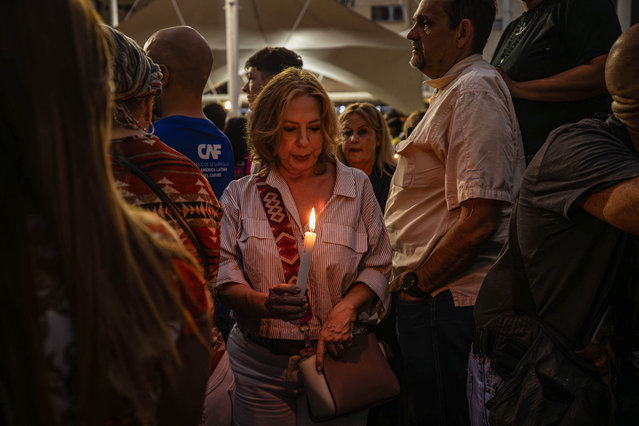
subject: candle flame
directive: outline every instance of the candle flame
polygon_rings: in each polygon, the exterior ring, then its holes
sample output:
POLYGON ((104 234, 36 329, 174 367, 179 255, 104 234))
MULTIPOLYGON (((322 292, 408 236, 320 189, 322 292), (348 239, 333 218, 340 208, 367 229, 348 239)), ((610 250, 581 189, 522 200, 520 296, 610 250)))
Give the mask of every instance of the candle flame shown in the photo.
POLYGON ((314 232, 315 224, 315 212, 313 207, 310 215, 309 226, 311 232, 314 232))

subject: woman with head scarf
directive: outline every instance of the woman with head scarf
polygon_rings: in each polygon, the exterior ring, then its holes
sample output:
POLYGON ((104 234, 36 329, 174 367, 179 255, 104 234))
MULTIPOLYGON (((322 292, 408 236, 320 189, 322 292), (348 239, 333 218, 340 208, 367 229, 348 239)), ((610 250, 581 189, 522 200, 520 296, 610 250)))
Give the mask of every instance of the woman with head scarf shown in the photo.
MULTIPOLYGON (((154 100, 162 91, 162 75, 159 68, 131 38, 108 26, 103 26, 104 30, 112 41, 114 94, 111 153, 113 157, 113 170, 117 186, 126 201, 156 213, 172 225, 185 245, 199 260, 210 288, 215 286, 219 254, 219 236, 221 208, 207 179, 196 165, 185 156, 169 147, 152 134, 152 112, 154 100), (151 125, 151 134, 147 131, 151 125)), ((231 399, 228 391, 233 389, 233 378, 223 338, 217 327, 214 323, 210 332, 212 356, 204 414, 207 425, 223 426, 231 424, 231 399)), ((206 385, 207 374, 197 378, 191 378, 191 384, 195 387, 206 385)))

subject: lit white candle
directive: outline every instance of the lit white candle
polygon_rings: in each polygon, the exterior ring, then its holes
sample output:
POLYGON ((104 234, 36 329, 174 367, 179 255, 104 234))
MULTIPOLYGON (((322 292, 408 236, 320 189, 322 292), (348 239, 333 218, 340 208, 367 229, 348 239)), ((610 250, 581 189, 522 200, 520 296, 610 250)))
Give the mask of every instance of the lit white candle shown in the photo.
POLYGON ((316 234, 314 233, 315 223, 315 217, 314 208, 313 208, 310 215, 309 226, 310 231, 305 233, 304 238, 304 245, 300 260, 300 268, 299 270, 297 284, 300 288, 300 294, 305 295, 312 254, 316 238, 316 234))

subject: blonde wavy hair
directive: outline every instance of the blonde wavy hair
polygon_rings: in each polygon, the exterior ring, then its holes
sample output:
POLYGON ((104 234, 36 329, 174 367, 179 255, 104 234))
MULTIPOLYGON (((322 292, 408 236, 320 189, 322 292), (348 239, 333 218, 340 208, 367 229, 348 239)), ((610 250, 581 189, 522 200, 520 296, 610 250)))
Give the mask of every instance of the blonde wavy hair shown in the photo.
POLYGON ((348 164, 343 154, 343 146, 344 142, 343 129, 346 120, 353 114, 358 114, 375 133, 379 144, 376 148, 375 166, 380 173, 391 176, 396 166, 396 161, 394 157, 394 149, 392 145, 390 131, 387 123, 380 111, 373 105, 369 103, 354 103, 349 105, 339 116, 338 121, 340 128, 340 134, 339 138, 340 146, 340 155, 345 163, 348 164))
POLYGON ((322 85, 313 74, 308 71, 295 68, 288 68, 271 79, 259 94, 254 105, 254 110, 248 117, 248 136, 247 143, 254 161, 260 164, 260 168, 271 169, 280 165, 277 155, 277 149, 281 136, 284 117, 292 100, 298 96, 307 95, 317 99, 320 105, 320 115, 323 138, 322 151, 315 166, 315 174, 324 174, 328 162, 335 162, 335 154, 337 130, 337 115, 333 104, 322 85))

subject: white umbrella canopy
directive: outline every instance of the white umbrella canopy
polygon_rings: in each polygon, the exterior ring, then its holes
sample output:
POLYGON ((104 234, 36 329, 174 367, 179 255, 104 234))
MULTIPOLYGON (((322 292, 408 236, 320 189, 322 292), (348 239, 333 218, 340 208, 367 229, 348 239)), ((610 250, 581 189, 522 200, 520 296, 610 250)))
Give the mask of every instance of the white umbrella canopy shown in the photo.
MULTIPOLYGON (((407 114, 424 106, 421 90, 423 75, 409 66, 410 46, 407 40, 373 22, 368 20, 335 0, 239 0, 239 27, 238 42, 239 74, 243 73, 243 65, 247 58, 260 48, 267 46, 284 46, 295 51, 303 57, 304 68, 347 84, 356 90, 370 93, 372 97, 386 103, 407 114)), ((183 24, 191 26, 201 33, 211 45, 215 61, 211 77, 214 85, 227 80, 224 0, 156 0, 132 14, 130 18, 119 24, 119 29, 142 45, 151 34, 160 29, 183 24)))

